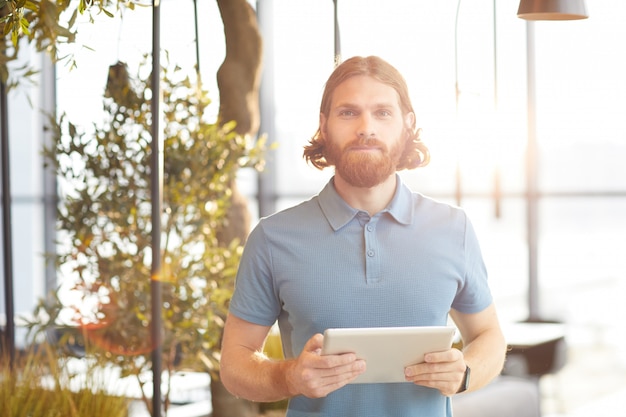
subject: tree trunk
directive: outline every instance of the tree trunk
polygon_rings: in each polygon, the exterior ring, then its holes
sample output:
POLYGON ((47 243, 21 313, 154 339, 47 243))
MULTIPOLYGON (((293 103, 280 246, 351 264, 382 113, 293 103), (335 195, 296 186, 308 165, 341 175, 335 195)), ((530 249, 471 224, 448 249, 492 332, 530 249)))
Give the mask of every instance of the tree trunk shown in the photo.
POLYGON ((220 96, 220 121, 224 123, 235 120, 237 124, 236 131, 242 135, 253 135, 257 133, 259 126, 259 95, 262 55, 262 40, 258 29, 255 12, 246 0, 217 0, 224 26, 226 49, 226 56, 217 73, 217 80, 220 96))
MULTIPOLYGON (((217 73, 217 81, 220 97, 219 123, 236 122, 235 131, 241 135, 256 135, 260 122, 258 98, 259 94, 262 54, 262 39, 258 29, 255 11, 246 0, 217 0, 224 27, 226 47, 226 56, 217 73)), ((232 193, 231 204, 224 227, 218 231, 218 237, 221 243, 227 245, 235 238, 239 238, 242 243, 246 240, 250 227, 250 216, 246 199, 239 191, 234 179, 230 186, 232 193)), ((259 412, 259 404, 234 397, 224 388, 220 381, 214 378, 211 382, 213 417, 256 417, 259 412)))

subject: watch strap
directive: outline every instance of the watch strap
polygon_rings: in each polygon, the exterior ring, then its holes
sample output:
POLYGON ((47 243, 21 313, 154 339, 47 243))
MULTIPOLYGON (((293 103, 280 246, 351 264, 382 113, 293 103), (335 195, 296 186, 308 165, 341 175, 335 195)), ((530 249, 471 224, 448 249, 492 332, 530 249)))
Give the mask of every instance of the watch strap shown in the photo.
POLYGON ((461 393, 465 391, 469 388, 471 370, 470 369, 466 364, 466 368, 462 382, 457 393, 461 393))

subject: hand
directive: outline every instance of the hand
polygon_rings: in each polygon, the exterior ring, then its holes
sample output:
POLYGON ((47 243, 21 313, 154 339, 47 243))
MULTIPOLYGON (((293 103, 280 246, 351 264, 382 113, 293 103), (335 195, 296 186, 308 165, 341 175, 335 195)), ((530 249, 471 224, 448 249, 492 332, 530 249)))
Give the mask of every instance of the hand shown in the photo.
POLYGON ((424 363, 408 366, 405 370, 405 374, 406 380, 415 384, 436 389, 440 391, 442 395, 449 396, 456 394, 463 380, 466 368, 463 353, 459 350, 454 348, 447 351, 426 354, 424 363))
POLYGON ((298 358, 291 362, 286 373, 286 380, 291 396, 302 395, 312 398, 321 398, 351 382, 366 369, 365 361, 357 359, 355 354, 349 353, 338 355, 320 355, 323 342, 323 335, 317 334, 307 341, 307 342, 298 358))

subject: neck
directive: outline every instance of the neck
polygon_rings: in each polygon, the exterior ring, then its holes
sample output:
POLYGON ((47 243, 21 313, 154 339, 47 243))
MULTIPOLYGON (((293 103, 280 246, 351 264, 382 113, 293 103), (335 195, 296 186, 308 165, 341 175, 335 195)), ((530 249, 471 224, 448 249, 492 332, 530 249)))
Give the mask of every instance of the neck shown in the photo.
POLYGON ((392 199, 395 193, 397 181, 395 172, 381 183, 373 187, 355 187, 348 183, 340 176, 337 173, 334 178, 334 185, 339 195, 352 207, 358 210, 362 210, 367 212, 372 216, 386 208, 392 199))

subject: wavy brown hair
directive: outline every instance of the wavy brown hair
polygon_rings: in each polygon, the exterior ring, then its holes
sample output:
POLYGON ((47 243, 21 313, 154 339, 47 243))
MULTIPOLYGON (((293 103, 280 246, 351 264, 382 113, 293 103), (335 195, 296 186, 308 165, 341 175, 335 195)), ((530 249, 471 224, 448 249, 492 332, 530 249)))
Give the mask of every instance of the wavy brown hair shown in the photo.
MULTIPOLYGON (((370 77, 393 88, 399 95, 401 109, 404 115, 414 111, 410 99, 406 82, 404 78, 396 68, 377 56, 362 57, 358 56, 349 59, 340 64, 333 72, 326 83, 319 112, 328 118, 334 91, 339 85, 351 77, 363 75, 370 77)), ((421 130, 416 127, 415 117, 412 125, 408 133, 404 150, 395 170, 412 169, 427 165, 430 159, 430 152, 420 137, 421 130)), ((331 165, 326 158, 326 147, 321 135, 319 127, 315 134, 304 148, 303 156, 307 161, 320 170, 331 165)))

